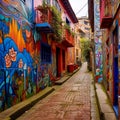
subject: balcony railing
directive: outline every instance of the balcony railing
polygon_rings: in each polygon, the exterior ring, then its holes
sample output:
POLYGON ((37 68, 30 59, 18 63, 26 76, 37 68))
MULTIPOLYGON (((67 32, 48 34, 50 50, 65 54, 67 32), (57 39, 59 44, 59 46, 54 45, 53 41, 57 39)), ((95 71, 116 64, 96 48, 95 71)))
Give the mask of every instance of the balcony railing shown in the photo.
POLYGON ((36 23, 41 23, 46 22, 50 24, 52 20, 52 12, 50 8, 48 7, 45 8, 41 6, 39 6, 36 11, 36 23))
POLYGON ((66 29, 64 30, 63 39, 63 44, 67 46, 68 47, 74 47, 75 45, 74 37, 71 33, 71 31, 70 33, 68 29, 66 29))
POLYGON ((53 33, 53 30, 51 26, 52 18, 52 12, 50 8, 48 7, 38 6, 36 10, 35 25, 36 23, 36 30, 39 32, 49 33, 53 33))
POLYGON ((111 2, 109 0, 107 1, 106 0, 100 0, 100 26, 101 28, 109 28, 113 21, 113 17, 112 17, 112 6, 111 6, 111 2), (109 1, 109 2, 108 2, 109 1))

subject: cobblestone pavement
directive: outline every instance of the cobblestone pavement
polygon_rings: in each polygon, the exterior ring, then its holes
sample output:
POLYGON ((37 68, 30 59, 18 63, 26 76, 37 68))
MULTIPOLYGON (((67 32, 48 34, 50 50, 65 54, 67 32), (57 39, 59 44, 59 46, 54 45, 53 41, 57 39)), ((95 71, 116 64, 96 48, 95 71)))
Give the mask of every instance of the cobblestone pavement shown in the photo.
POLYGON ((77 72, 54 92, 52 94, 40 101, 33 107, 28 111, 27 111, 17 120, 99 120, 98 107, 97 109, 95 94, 93 85, 92 78, 91 74, 87 72, 87 65, 88 64, 84 63, 79 71, 77 72))

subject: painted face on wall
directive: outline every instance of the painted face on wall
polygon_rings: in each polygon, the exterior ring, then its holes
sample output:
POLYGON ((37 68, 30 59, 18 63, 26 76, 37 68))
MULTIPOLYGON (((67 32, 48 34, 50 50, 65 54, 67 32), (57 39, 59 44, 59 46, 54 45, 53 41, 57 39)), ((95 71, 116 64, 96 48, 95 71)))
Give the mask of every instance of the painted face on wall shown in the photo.
POLYGON ((11 58, 9 54, 6 54, 5 56, 5 60, 6 66, 7 68, 11 67, 12 61, 11 63, 11 58))
POLYGON ((18 68, 23 68, 23 62, 21 58, 18 65, 18 68))
POLYGON ((15 52, 13 46, 10 50, 9 48, 9 55, 12 61, 16 61, 16 56, 17 52, 15 52))

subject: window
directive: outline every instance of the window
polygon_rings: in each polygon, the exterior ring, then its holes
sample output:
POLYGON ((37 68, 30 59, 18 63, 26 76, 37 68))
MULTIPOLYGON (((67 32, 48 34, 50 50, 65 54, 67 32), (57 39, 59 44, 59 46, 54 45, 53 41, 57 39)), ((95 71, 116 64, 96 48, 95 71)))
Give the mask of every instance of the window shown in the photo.
POLYGON ((84 21, 84 24, 87 25, 88 25, 88 21, 84 21))
POLYGON ((56 0, 52 0, 52 5, 56 7, 59 12, 61 11, 61 10, 60 6, 56 0))
POLYGON ((86 30, 90 30, 90 28, 86 27, 85 28, 86 30))
POLYGON ((50 0, 45 0, 45 3, 49 5, 50 5, 50 0))
POLYGON ((42 43, 41 44, 41 63, 51 63, 51 48, 48 44, 42 43))
POLYGON ((66 17, 66 23, 69 27, 70 26, 70 22, 66 17))

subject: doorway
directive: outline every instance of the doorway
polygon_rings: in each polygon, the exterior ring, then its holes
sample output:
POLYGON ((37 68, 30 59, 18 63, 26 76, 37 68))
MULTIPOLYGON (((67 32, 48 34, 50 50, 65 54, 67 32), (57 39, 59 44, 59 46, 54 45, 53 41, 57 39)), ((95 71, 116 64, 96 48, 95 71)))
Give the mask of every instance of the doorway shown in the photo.
POLYGON ((57 69, 56 77, 60 77, 60 48, 57 47, 56 50, 56 71, 57 69))
POLYGON ((62 50, 62 58, 63 70, 65 70, 65 50, 62 50))

